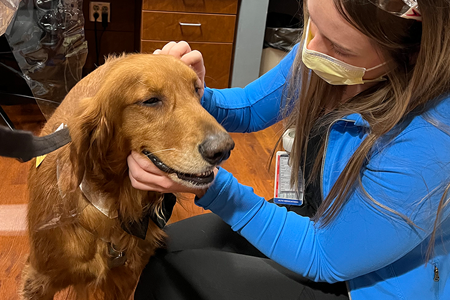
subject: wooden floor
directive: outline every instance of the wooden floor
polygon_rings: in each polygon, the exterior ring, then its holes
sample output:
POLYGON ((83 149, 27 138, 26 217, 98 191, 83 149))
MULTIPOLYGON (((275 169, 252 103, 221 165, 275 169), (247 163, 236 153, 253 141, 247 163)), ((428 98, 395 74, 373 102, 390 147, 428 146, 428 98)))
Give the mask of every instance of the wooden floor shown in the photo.
MULTIPOLYGON (((28 244, 26 233, 25 215, 27 200, 26 183, 27 171, 29 167, 29 163, 19 163, 16 159, 0 158, 0 300, 18 300, 17 290, 21 271, 28 252, 28 244)), ((243 184, 253 187, 256 194, 268 199, 273 198, 273 181, 274 165, 268 171, 268 164, 271 153, 277 139, 281 132, 281 125, 277 124, 261 132, 248 134, 231 134, 236 144, 229 160, 223 164, 224 168, 233 173, 236 178, 243 184)), ((29 130, 37 133, 45 121, 36 106, 32 105, 3 107, 18 129, 29 130)), ((171 221, 174 222, 206 212, 193 204, 192 197, 187 196, 181 203, 176 205, 171 221)), ((67 293, 62 292, 55 298, 59 300, 68 298, 67 293)))

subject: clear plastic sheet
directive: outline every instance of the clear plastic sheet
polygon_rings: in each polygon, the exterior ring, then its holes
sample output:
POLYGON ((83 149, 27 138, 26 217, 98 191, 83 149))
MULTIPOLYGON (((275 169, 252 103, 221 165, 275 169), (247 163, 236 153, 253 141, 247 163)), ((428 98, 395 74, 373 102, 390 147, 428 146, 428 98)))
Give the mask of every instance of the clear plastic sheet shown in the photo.
MULTIPOLYGON (((14 76, 13 82, 23 80, 24 85, 30 88, 32 95, 26 95, 24 87, 18 84, 16 89, 11 88, 0 92, 0 96, 3 100, 8 99, 7 105, 20 104, 20 98, 34 98, 44 115, 48 119, 70 90, 82 77, 82 69, 86 60, 88 50, 84 32, 84 19, 82 11, 82 0, 0 0, 0 35, 4 35, 14 57, 10 59, 13 63, 0 63, 0 73, 6 76, 14 76)), ((49 188, 58 190, 61 200, 52 207, 47 216, 43 216, 42 221, 34 230, 39 231, 67 225, 78 221, 80 216, 89 204, 84 201, 79 202, 79 192, 68 187, 58 180, 58 184, 49 188)), ((70 178, 71 166, 67 164, 61 164, 57 163, 58 178, 70 178)), ((8 55, 7 62, 12 54, 8 51, 0 54, 8 55)))
POLYGON ((63 163, 58 157, 56 165, 57 170, 57 184, 52 188, 57 190, 60 198, 55 200, 52 206, 52 211, 49 211, 47 216, 42 216, 41 222, 37 224, 33 230, 37 232, 49 230, 56 228, 62 227, 76 223, 78 223, 83 212, 83 211, 91 204, 80 197, 80 190, 77 188, 74 189, 70 181, 66 178, 72 178, 73 170, 70 162, 67 161, 63 163))
MULTIPOLYGON (((82 0, 22 0, 19 4, 15 15, 5 33, 13 54, 22 72, 22 76, 30 88, 44 116, 48 119, 70 90, 82 77, 82 69, 86 60, 88 49, 84 34, 84 19, 82 11, 82 0)), ((16 0, 0 0, 3 3, 19 2, 16 0)))

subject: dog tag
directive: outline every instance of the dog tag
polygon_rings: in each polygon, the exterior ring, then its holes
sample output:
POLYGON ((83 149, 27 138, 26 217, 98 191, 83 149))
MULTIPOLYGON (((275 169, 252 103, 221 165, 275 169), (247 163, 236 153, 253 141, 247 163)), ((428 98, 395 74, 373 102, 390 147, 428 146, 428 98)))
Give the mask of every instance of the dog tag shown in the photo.
POLYGON ((122 266, 126 263, 127 259, 125 252, 116 250, 111 242, 108 244, 109 248, 109 253, 110 259, 108 263, 109 268, 111 269, 117 267, 122 266))
POLYGON ((109 268, 112 269, 121 266, 125 265, 127 259, 126 255, 124 255, 119 257, 113 258, 111 259, 108 264, 109 268))
POLYGON ((289 166, 289 156, 288 152, 284 151, 278 151, 276 155, 275 179, 274 190, 274 197, 273 201, 278 204, 287 205, 292 205, 301 206, 303 203, 303 191, 298 192, 290 186, 291 172, 291 166, 289 166))

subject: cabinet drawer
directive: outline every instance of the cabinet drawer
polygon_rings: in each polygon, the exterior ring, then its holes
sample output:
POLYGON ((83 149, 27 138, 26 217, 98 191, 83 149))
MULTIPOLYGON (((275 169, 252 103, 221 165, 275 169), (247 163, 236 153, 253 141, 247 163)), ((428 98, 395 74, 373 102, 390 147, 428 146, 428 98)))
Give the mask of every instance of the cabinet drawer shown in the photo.
MULTIPOLYGON (((230 74, 233 48, 232 44, 208 43, 197 43, 189 43, 192 49, 200 51, 203 56, 206 69, 206 73, 205 82, 208 87, 217 88, 225 88, 229 87, 230 74)), ((146 53, 152 53, 155 49, 160 49, 168 42, 162 41, 141 41, 141 52, 146 53)))
POLYGON ((236 16, 230 15, 199 14, 185 13, 150 12, 144 11, 142 14, 142 39, 147 40, 182 40, 198 42, 227 42, 232 43, 234 39, 234 35, 236 16))
POLYGON ((142 10, 168 11, 189 12, 221 13, 224 14, 237 14, 238 0, 170 0, 172 1, 164 0, 143 0, 142 5, 142 10))

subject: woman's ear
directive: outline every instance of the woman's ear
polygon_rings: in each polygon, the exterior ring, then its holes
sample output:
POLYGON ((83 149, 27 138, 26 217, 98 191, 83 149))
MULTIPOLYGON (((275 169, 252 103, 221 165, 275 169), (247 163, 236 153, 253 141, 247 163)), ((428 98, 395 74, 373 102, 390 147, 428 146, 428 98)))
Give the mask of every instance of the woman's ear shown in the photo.
POLYGON ((80 101, 80 105, 75 118, 72 118, 72 122, 68 125, 72 141, 70 148, 70 158, 73 170, 76 176, 78 184, 82 181, 86 172, 92 173, 94 171, 108 166, 108 162, 106 158, 106 153, 110 146, 113 135, 112 129, 107 120, 107 111, 101 107, 104 101, 94 98, 86 98, 80 101))

